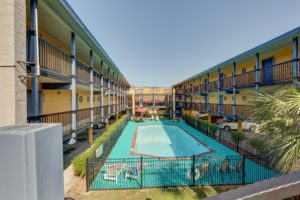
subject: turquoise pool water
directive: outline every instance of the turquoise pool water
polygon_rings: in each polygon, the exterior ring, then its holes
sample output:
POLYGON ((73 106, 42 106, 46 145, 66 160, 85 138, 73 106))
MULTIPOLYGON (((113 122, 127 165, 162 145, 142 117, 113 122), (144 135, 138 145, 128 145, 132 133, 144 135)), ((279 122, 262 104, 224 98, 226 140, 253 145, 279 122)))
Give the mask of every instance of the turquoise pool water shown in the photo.
POLYGON ((206 153, 211 151, 194 138, 181 128, 175 125, 162 125, 156 124, 158 125, 142 125, 137 127, 135 145, 133 152, 136 154, 148 156, 153 157, 178 157, 191 156, 206 153))

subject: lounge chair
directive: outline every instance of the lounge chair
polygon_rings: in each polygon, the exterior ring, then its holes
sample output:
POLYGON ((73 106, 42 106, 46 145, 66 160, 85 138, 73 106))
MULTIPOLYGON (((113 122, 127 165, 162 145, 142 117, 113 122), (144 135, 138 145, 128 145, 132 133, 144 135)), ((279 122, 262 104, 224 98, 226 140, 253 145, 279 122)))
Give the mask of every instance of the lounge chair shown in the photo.
POLYGON ((122 172, 123 168, 125 167, 125 163, 107 163, 104 165, 105 169, 104 179, 107 180, 111 180, 116 181, 116 185, 118 182, 118 177, 122 172))
POLYGON ((127 172, 126 170, 125 178, 130 178, 135 179, 137 180, 141 173, 141 165, 140 163, 135 166, 132 166, 128 167, 127 172))
MULTIPOLYGON (((214 168, 215 171, 215 169, 218 170, 220 172, 222 180, 223 183, 224 181, 224 176, 225 174, 229 174, 230 175, 229 161, 230 160, 226 159, 221 163, 221 166, 219 166, 216 164, 214 168)), ((231 177, 230 178, 231 180, 231 177)))
POLYGON ((154 120, 155 119, 153 114, 152 116, 151 114, 151 120, 154 120))
POLYGON ((244 165, 243 160, 244 159, 240 159, 236 164, 237 165, 230 165, 230 168, 232 172, 237 172, 240 179, 241 179, 242 175, 241 172, 242 174, 243 163, 244 165))
MULTIPOLYGON (((195 172, 194 176, 195 174, 195 180, 202 179, 206 176, 211 176, 211 168, 210 170, 211 163, 209 162, 202 162, 204 163, 197 164, 195 165, 195 169, 194 174, 195 172)), ((186 175, 186 176, 188 179, 192 179, 192 170, 189 170, 186 175)))

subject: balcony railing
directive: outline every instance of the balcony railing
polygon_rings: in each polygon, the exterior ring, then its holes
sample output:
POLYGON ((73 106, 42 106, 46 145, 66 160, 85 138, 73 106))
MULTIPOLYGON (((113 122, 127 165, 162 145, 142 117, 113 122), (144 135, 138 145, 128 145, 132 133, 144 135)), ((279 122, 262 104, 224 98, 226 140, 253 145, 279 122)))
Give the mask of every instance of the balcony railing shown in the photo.
POLYGON ((252 106, 244 105, 236 105, 236 114, 238 118, 249 118, 251 114, 252 106))
POLYGON ((209 82, 209 90, 212 91, 217 91, 218 89, 218 81, 211 81, 213 82, 209 82))
POLYGON ((236 75, 236 86, 239 87, 254 86, 256 82, 255 70, 254 70, 252 71, 251 71, 244 73, 236 75))
POLYGON ((218 114, 218 104, 209 104, 210 108, 210 113, 214 114, 218 114))
POLYGON ((200 103, 194 103, 194 108, 192 108, 196 111, 199 111, 200 105, 200 103))
POLYGON ((63 129, 63 136, 70 134, 71 134, 72 130, 72 111, 66 111, 68 112, 64 112, 49 114, 42 115, 35 117, 37 118, 29 117, 28 119, 28 123, 35 122, 36 119, 42 123, 62 123, 63 129))
POLYGON ((94 107, 93 110, 93 117, 94 121, 97 120, 99 120, 101 117, 100 106, 98 107, 94 107))
POLYGON ((108 116, 108 105, 104 105, 103 108, 104 117, 107 118, 108 116))
POLYGON ((293 78, 293 64, 297 65, 298 71, 300 62, 298 58, 297 60, 292 60, 276 64, 270 67, 266 67, 260 70, 260 82, 263 84, 277 83, 278 82, 291 81, 293 78))
POLYGON ((89 71, 90 71, 88 66, 78 60, 76 60, 77 71, 77 75, 78 79, 79 80, 83 82, 88 83, 90 82, 90 75, 89 71))
POLYGON ((71 75, 71 55, 60 48, 49 42, 41 38, 39 40, 39 60, 41 68, 43 68, 53 72, 55 72, 62 75, 70 77, 71 75))
POLYGON ((222 107, 222 111, 224 112, 222 112, 224 116, 232 116, 233 114, 233 105, 231 104, 223 104, 222 107))
POLYGON ((208 93, 207 92, 207 84, 200 84, 200 92, 204 94, 208 93))
POLYGON ((206 113, 207 111, 207 105, 204 103, 200 103, 200 110, 202 113, 206 113))
POLYGON ((176 94, 180 95, 184 94, 184 90, 182 89, 176 89, 176 94))
POLYGON ((225 77, 227 78, 223 78, 223 80, 221 82, 221 88, 224 89, 232 89, 233 85, 233 77, 225 77))
POLYGON ((194 94, 198 94, 199 92, 199 85, 195 85, 197 86, 194 86, 194 94))
POLYGON ((95 71, 94 71, 93 75, 93 79, 94 83, 96 86, 100 86, 101 84, 101 82, 100 77, 101 77, 100 73, 99 73, 95 71))
POLYGON ((77 128, 81 128, 87 126, 88 126, 89 122, 90 122, 90 118, 91 108, 86 108, 88 109, 83 109, 77 110, 77 128))

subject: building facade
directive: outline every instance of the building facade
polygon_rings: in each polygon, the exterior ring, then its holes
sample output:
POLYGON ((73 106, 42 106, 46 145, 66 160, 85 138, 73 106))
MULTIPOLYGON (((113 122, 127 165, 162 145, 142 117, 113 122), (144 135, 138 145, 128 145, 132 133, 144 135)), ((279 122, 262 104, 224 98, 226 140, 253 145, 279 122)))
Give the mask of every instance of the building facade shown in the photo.
POLYGON ((21 1, 9 0, 3 0, 0 13, 0 25, 8 30, 1 29, 5 35, 0 40, 1 44, 0 59, 0 88, 5 88, 0 90, 0 109, 4 111, 0 116, 0 126, 29 122, 63 123, 64 140, 76 141, 76 135, 89 128, 100 123, 108 122, 111 116, 117 117, 119 113, 126 111, 126 100, 130 86, 125 77, 85 26, 66 1, 32 0, 21 1))
POLYGON ((181 110, 185 113, 189 113, 195 115, 208 114, 216 116, 238 120, 244 120, 249 118, 251 114, 251 102, 260 91, 271 91, 277 88, 285 86, 289 84, 296 84, 299 78, 299 48, 298 43, 300 32, 300 28, 297 28, 282 35, 252 49, 225 61, 183 81, 174 85, 176 102, 176 109, 181 110))
POLYGON ((158 114, 162 115, 165 114, 169 114, 169 111, 172 110, 173 104, 172 89, 167 87, 132 87, 129 92, 128 99, 128 106, 132 112, 133 114, 136 108, 146 108, 150 115, 151 114, 158 114))

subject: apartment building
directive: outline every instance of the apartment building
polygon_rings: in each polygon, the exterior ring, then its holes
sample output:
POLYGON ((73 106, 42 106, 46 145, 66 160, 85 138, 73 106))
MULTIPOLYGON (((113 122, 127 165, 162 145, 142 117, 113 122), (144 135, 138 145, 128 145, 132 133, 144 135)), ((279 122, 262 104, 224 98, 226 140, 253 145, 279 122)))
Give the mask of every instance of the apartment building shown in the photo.
POLYGON ((225 61, 193 76, 174 85, 176 101, 176 109, 180 110, 184 113, 189 113, 194 115, 205 114, 238 120, 245 120, 249 118, 251 114, 251 102, 260 91, 271 91, 277 88, 285 86, 289 84, 295 84, 299 78, 299 51, 298 40, 300 33, 300 27, 299 27, 269 41, 225 61))
POLYGON ((134 113, 135 109, 138 108, 145 108, 151 114, 169 114, 169 111, 172 110, 173 104, 172 89, 167 87, 132 87, 129 92, 128 99, 128 106, 130 110, 134 113))
POLYGON ((130 85, 120 70, 97 41, 65 0, 56 1, 44 0, 32 0, 20 1, 4 0, 3 4, 5 8, 0 12, 1 18, 0 22, 1 26, 7 26, 4 36, 0 39, 2 47, 0 53, 1 85, 0 100, 0 108, 2 112, 0 119, 0 126, 29 122, 56 123, 63 123, 64 139, 76 142, 76 135, 89 128, 100 123, 107 123, 110 117, 117 117, 119 113, 126 112, 127 105, 126 100, 130 85))

